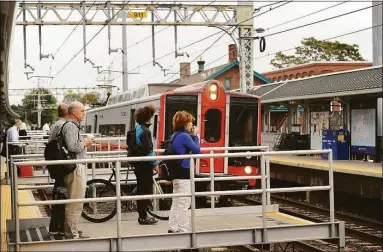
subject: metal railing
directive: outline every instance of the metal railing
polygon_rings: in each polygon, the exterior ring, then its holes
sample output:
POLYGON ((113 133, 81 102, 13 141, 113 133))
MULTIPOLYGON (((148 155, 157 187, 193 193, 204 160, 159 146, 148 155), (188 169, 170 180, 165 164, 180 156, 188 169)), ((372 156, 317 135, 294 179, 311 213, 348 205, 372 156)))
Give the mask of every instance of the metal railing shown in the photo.
MULTIPOLYGON (((105 162, 116 162, 116 197, 107 197, 97 198, 57 200, 43 201, 19 202, 18 197, 18 193, 14 194, 16 206, 15 219, 14 217, 16 235, 15 248, 19 252, 20 240, 19 207, 26 206, 51 205, 73 203, 108 202, 117 201, 117 235, 115 238, 117 241, 117 250, 122 252, 122 238, 121 227, 122 223, 121 202, 124 201, 181 197, 191 197, 191 243, 192 247, 196 248, 196 217, 195 213, 196 209, 196 205, 195 196, 243 195, 262 194, 262 230, 263 234, 262 239, 262 243, 268 243, 268 238, 267 234, 268 230, 266 211, 267 201, 267 193, 280 193, 306 191, 318 191, 329 190, 330 220, 329 224, 331 225, 330 236, 336 238, 335 226, 334 203, 334 191, 332 162, 333 162, 332 150, 306 150, 304 151, 258 152, 210 154, 184 155, 145 157, 114 158, 106 159, 91 159, 58 161, 39 161, 15 162, 13 168, 15 173, 17 170, 17 166, 28 165, 46 165, 69 164, 83 164, 105 162), (194 169, 194 162, 191 162, 190 171, 190 177, 191 193, 186 193, 151 195, 121 196, 120 185, 120 176, 121 162, 130 162, 162 160, 193 159, 210 158, 222 158, 226 157, 260 157, 261 161, 261 176, 246 176, 246 179, 261 179, 261 189, 221 191, 215 191, 212 187, 210 192, 195 192, 195 183, 204 178, 195 178, 194 169), (277 155, 321 154, 328 153, 329 169, 329 185, 323 186, 311 186, 284 188, 267 188, 266 163, 268 156, 277 155)), ((13 181, 12 185, 17 192, 18 188, 18 180, 17 176, 13 176, 13 181)), ((231 177, 226 180, 237 180, 237 177, 231 177)))
MULTIPOLYGON (((266 146, 247 146, 245 147, 213 147, 201 148, 201 152, 205 152, 209 151, 211 155, 214 154, 214 151, 239 151, 244 150, 249 151, 253 150, 265 151, 269 151, 269 148, 266 146)), ((35 154, 31 155, 11 155, 11 165, 15 162, 20 162, 41 160, 41 161, 45 160, 43 154, 35 154)), ((102 152, 88 152, 87 156, 93 159, 96 157, 101 158, 100 156, 111 158, 119 158, 127 152, 125 151, 104 151, 102 152)), ((197 181, 201 182, 206 181, 210 181, 210 189, 213 191, 215 187, 215 181, 219 181, 230 180, 225 177, 219 178, 215 178, 214 165, 214 159, 210 157, 210 178, 204 178, 197 181)), ((94 162, 92 165, 92 179, 96 179, 96 175, 108 175, 112 174, 112 171, 108 172, 98 173, 94 162)), ((266 180, 267 188, 270 188, 270 161, 267 157, 266 164, 266 170, 267 178, 266 180)), ((35 189, 50 188, 54 185, 47 185, 45 186, 24 187, 24 189, 35 189)), ((197 175, 200 175, 200 160, 198 158, 195 166, 197 175)), ((215 197, 211 195, 211 208, 215 208, 215 197)), ((53 183, 48 174, 44 175, 40 175, 39 177, 47 177, 47 183, 53 183)), ((267 203, 271 205, 271 200, 270 193, 267 193, 267 203)), ((164 149, 155 149, 154 152, 159 153, 164 152, 164 149)), ((236 176, 237 180, 243 179, 245 177, 236 176)), ((120 171, 126 171, 129 169, 123 169, 120 171)), ((107 166, 110 168, 110 161, 107 166)), ((12 217, 15 215, 12 211, 12 217)), ((247 175, 245 179, 249 179, 247 175)), ((13 203, 13 198, 11 200, 13 203)))

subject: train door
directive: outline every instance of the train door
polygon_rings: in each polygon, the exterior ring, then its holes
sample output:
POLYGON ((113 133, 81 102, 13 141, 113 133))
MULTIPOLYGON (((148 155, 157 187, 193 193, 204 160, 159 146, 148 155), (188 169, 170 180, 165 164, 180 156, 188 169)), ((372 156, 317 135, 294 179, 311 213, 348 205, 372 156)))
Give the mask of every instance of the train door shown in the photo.
POLYGON ((98 130, 98 115, 95 115, 94 118, 94 124, 93 133, 99 133, 97 132, 98 130))
MULTIPOLYGON (((202 111, 201 136, 201 147, 220 147, 224 146, 225 140, 225 107, 202 107, 201 113, 202 111)), ((216 173, 223 173, 224 169, 224 158, 214 158, 214 169, 216 173)), ((205 173, 210 173, 210 159, 206 159, 201 162, 200 172, 205 173)), ((214 153, 223 153, 223 151, 214 151, 214 153)))

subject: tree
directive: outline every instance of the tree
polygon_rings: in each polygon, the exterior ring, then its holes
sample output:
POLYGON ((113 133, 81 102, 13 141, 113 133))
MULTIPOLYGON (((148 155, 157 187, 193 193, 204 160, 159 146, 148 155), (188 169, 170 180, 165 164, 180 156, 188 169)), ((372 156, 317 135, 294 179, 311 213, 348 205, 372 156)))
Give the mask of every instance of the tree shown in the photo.
POLYGON ((351 45, 337 41, 332 42, 330 41, 324 41, 318 40, 313 37, 308 38, 304 38, 301 42, 302 46, 296 48, 295 55, 287 55, 281 52, 278 52, 275 57, 271 60, 270 64, 279 69, 311 62, 326 61, 366 61, 361 55, 359 51, 359 46, 355 44, 351 45))
POLYGON ((72 102, 77 101, 81 101, 81 95, 79 94, 73 93, 69 93, 65 95, 63 99, 63 103, 70 104, 72 102))
MULTIPOLYGON (((27 94, 23 100, 22 99, 24 109, 27 111, 27 117, 28 121, 32 124, 38 124, 37 106, 38 94, 40 95, 41 102, 43 106, 49 105, 48 106, 56 105, 57 100, 49 90, 42 88, 35 88, 27 94)), ((49 108, 42 110, 41 119, 41 123, 43 124, 46 122, 55 122, 58 116, 56 109, 49 108)))
POLYGON ((98 93, 86 93, 81 96, 81 102, 84 104, 92 104, 90 105, 98 103, 100 98, 100 94, 98 93))

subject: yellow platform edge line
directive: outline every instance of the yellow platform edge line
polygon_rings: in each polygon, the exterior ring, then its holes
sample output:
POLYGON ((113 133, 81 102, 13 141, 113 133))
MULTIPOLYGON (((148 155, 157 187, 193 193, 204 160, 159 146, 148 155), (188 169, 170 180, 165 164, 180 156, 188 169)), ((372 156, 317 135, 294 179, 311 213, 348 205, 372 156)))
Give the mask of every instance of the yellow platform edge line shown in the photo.
POLYGON ((279 212, 271 212, 267 213, 267 216, 276 220, 278 220, 286 223, 300 225, 306 224, 310 224, 314 223, 300 218, 299 218, 289 215, 279 212))
MULTIPOLYGON (((311 160, 292 160, 287 158, 273 157, 269 159, 271 160, 270 161, 282 162, 294 165, 300 164, 301 166, 304 165, 308 165, 317 166, 325 168, 327 168, 327 164, 323 164, 321 161, 311 160)), ((334 170, 346 170, 364 172, 368 172, 376 174, 382 174, 382 169, 375 168, 361 167, 353 167, 350 165, 341 164, 333 163, 333 166, 334 170)))
MULTIPOLYGON (((1 251, 7 251, 6 230, 6 220, 11 218, 11 190, 10 185, 1 185, 1 220, 2 240, 1 251)), ((28 206, 24 207, 19 207, 19 215, 20 219, 38 218, 43 216, 42 215, 38 207, 39 206, 28 206)), ((33 194, 31 190, 18 190, 18 198, 20 202, 35 201, 33 194)))

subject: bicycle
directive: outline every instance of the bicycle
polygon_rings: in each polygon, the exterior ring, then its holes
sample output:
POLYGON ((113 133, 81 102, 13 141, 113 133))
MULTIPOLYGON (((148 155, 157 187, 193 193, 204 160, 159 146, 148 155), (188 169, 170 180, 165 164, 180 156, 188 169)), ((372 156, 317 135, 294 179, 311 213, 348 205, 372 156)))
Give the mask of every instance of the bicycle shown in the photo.
MULTIPOLYGON (((113 218, 117 213, 117 201, 111 201, 109 202, 98 202, 84 203, 82 214, 82 217, 87 220, 96 223, 100 223, 105 222, 113 218)), ((111 182, 113 178, 116 178, 116 171, 112 164, 112 173, 108 180, 102 179, 93 179, 88 181, 87 184, 85 196, 87 198, 110 197, 116 197, 116 186, 111 182)), ((147 207, 148 214, 160 220, 169 220, 169 216, 172 199, 170 198, 161 198, 159 199, 152 199, 150 206, 152 207, 147 207)), ((153 175, 154 194, 164 194, 161 184, 170 183, 164 181, 159 178, 155 178, 157 171, 153 175)), ((121 201, 122 212, 132 212, 137 211, 136 201, 121 201)), ((121 192, 122 196, 130 196, 137 195, 137 184, 128 194, 124 195, 124 191, 121 183, 121 192)), ((132 169, 132 168, 129 164, 125 181, 125 185, 127 184, 129 173, 132 169)))

